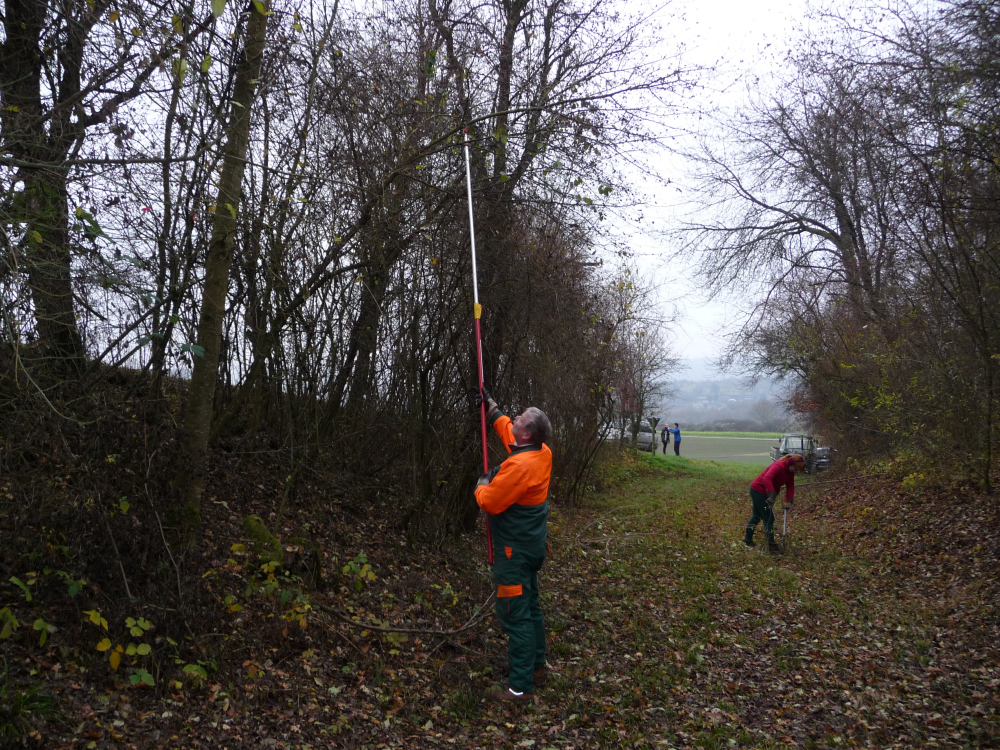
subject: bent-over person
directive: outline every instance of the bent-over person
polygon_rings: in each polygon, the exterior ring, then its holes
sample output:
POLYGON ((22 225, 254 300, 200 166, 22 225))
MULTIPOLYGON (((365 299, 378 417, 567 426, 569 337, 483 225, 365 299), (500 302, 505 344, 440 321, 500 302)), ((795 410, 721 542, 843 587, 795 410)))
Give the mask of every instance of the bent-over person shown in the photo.
POLYGON ((805 469, 805 458, 800 454, 791 454, 775 461, 752 482, 749 490, 753 508, 753 513, 746 526, 744 542, 749 548, 755 546, 753 538, 757 524, 763 520, 769 551, 781 551, 774 538, 775 515, 773 509, 778 494, 783 486, 786 488, 786 503, 790 506, 794 499, 794 475, 805 469))

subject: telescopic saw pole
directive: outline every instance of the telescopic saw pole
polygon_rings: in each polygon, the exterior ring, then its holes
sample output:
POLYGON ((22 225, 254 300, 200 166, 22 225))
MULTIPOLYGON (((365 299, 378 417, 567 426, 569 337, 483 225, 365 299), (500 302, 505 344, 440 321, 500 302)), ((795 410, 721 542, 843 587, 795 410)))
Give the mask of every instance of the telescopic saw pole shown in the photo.
MULTIPOLYGON (((479 304, 473 202, 470 161, 468 128, 464 128, 464 145, 471 247, 472 259, 472 272, 474 303, 474 314, 478 380, 480 397, 484 386, 484 375, 480 320, 483 307, 479 304)), ((489 474, 489 469, 487 445, 486 404, 484 399, 480 407, 483 468, 483 475, 489 474)), ((486 514, 486 531, 488 564, 493 565, 493 546, 489 518, 489 514, 486 514)))

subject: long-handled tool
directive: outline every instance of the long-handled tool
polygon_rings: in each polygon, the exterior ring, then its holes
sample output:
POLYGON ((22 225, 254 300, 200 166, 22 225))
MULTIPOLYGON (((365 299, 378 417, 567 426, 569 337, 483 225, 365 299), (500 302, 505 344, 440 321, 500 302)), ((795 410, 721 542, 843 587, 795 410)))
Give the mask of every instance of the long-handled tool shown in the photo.
MULTIPOLYGON (((475 332, 477 355, 477 366, 480 397, 484 386, 484 376, 480 320, 482 311, 482 307, 479 302, 473 203, 473 196, 472 191, 468 128, 464 129, 464 148, 466 168, 468 204, 471 243, 474 304, 475 332)), ((484 400, 480 407, 483 468, 483 475, 489 474, 489 467, 487 445, 486 404, 484 400)), ((486 531, 488 554, 488 562, 491 566, 494 562, 492 538, 488 514, 486 514, 486 531)))

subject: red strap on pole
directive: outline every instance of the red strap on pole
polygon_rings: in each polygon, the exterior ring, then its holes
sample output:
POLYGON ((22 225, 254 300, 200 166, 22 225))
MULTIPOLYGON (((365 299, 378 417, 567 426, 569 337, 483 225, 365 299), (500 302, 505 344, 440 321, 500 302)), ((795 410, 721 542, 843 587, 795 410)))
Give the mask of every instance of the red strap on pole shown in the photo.
MULTIPOLYGON (((484 475, 489 473, 487 442, 486 405, 484 400, 480 407, 481 415, 481 427, 483 470, 484 475)), ((475 327, 477 350, 477 359, 480 393, 482 396, 482 390, 484 386, 483 365, 481 338, 481 329, 478 315, 475 320, 475 327)))

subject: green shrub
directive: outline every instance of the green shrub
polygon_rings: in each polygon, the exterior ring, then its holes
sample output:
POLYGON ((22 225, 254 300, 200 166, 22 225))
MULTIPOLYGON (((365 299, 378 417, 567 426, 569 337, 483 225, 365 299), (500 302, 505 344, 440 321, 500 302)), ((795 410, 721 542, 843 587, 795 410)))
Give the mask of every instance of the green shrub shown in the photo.
POLYGON ((283 552, 281 543, 267 528, 263 520, 259 516, 251 515, 244 519, 243 525, 244 530, 253 544, 254 551, 263 562, 273 562, 280 565, 283 559, 283 552))
POLYGON ((25 736, 32 730, 32 717, 50 717, 56 715, 52 696, 42 692, 38 687, 33 686, 23 690, 11 687, 5 661, 3 681, 0 685, 0 745, 7 746, 6 740, 16 740, 25 736))

